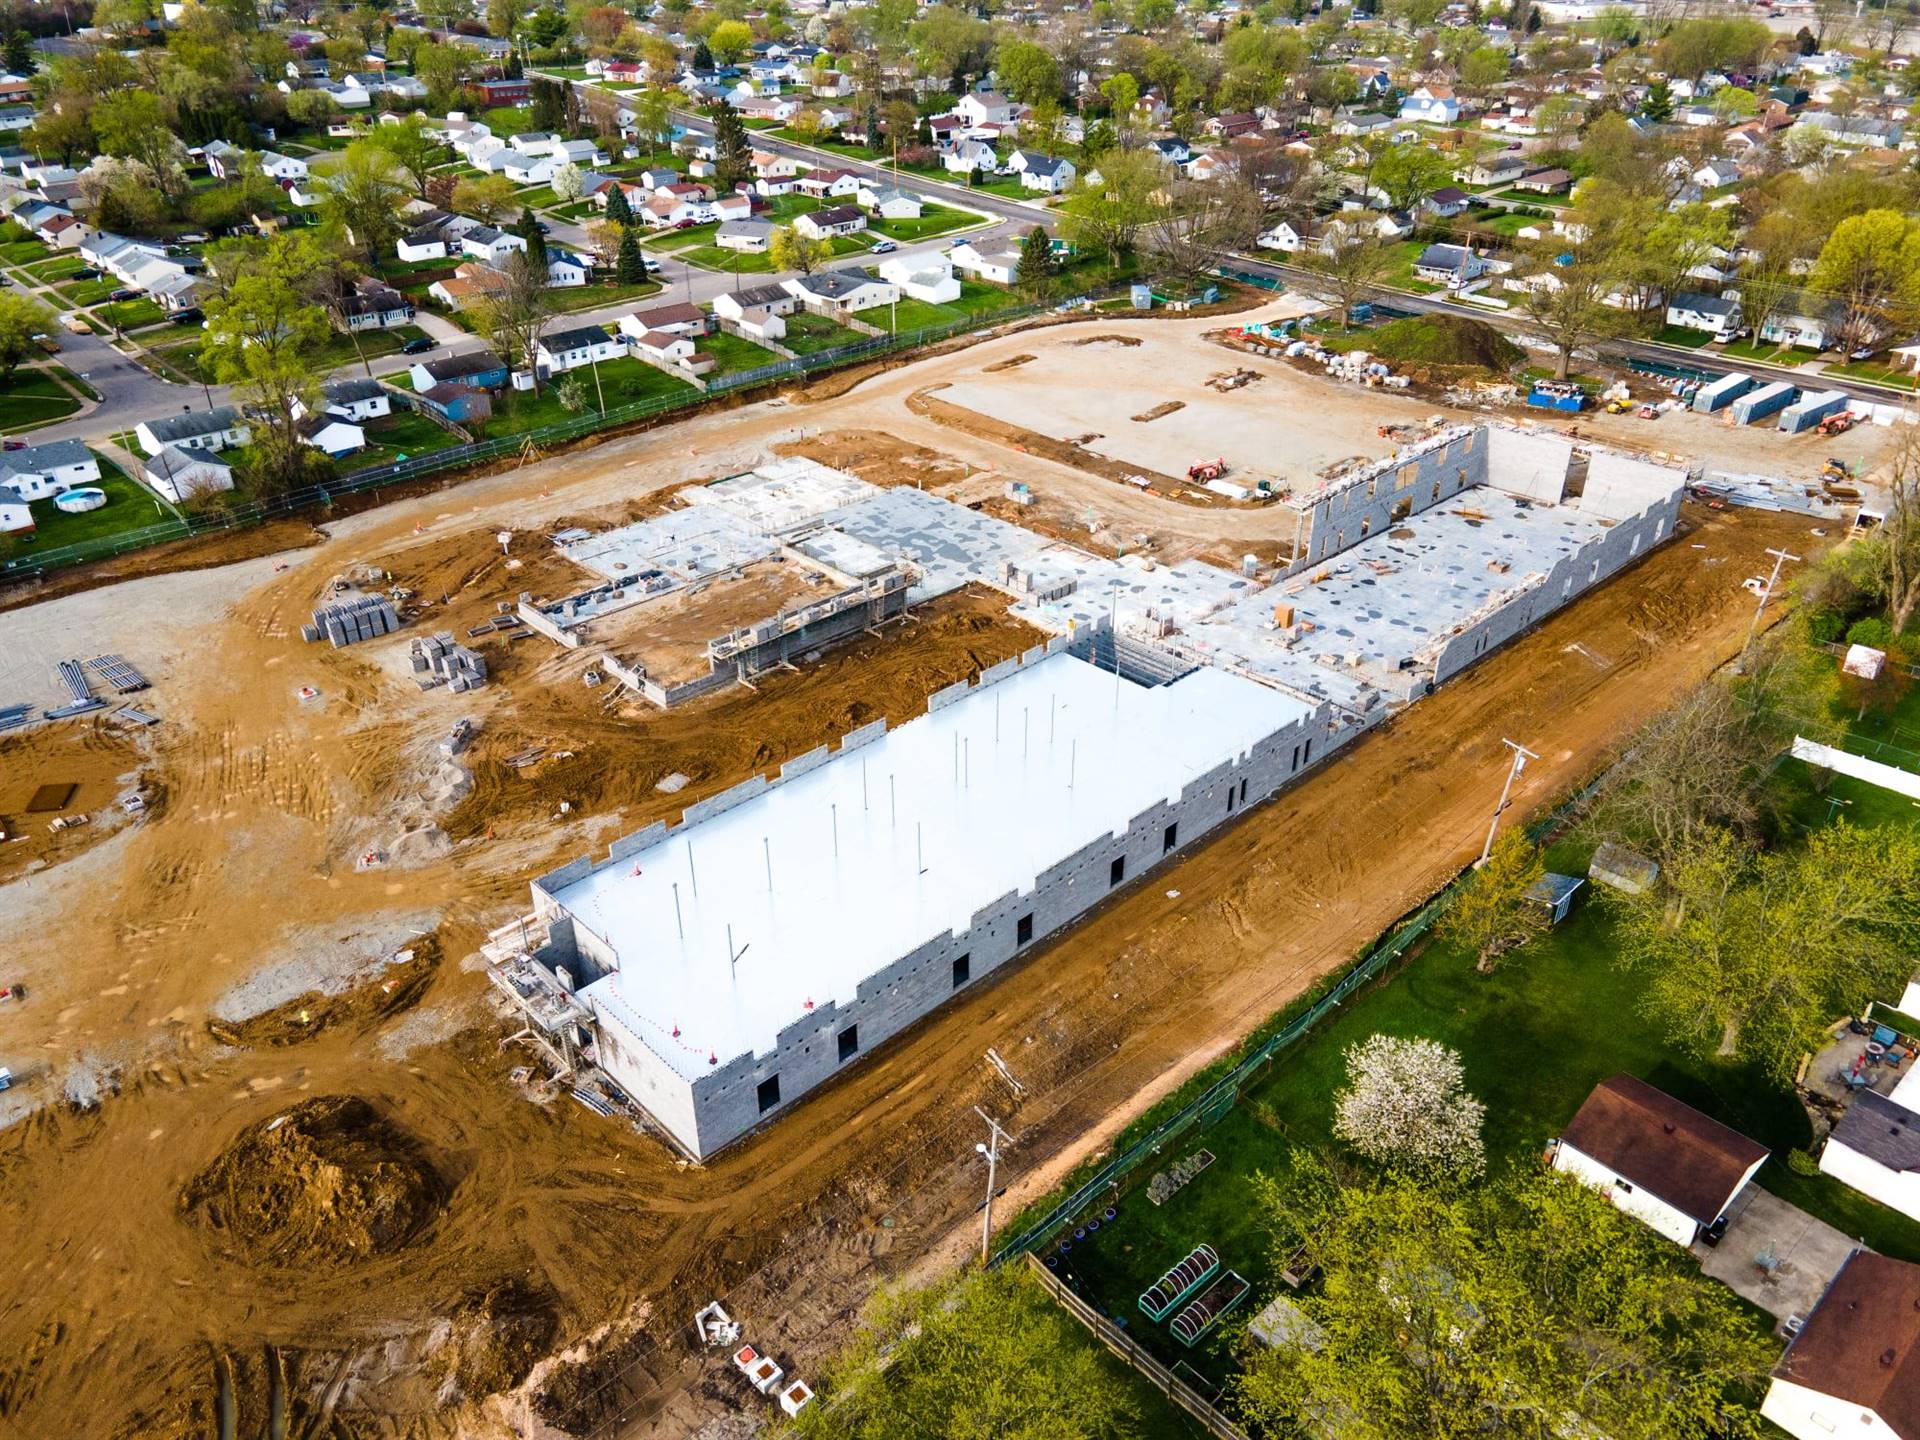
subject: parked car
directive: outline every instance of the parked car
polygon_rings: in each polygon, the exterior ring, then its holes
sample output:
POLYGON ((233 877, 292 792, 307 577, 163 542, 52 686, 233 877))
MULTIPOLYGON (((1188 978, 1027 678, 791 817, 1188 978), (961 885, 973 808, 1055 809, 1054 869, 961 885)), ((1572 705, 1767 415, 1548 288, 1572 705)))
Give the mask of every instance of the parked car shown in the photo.
POLYGON ((429 337, 423 336, 406 341, 400 348, 400 353, 407 355, 416 355, 425 353, 436 348, 438 342, 429 337))
POLYGON ((100 272, 96 267, 84 266, 74 270, 69 278, 73 280, 89 280, 100 277, 100 272))
POLYGON ((27 441, 9 438, 0 443, 0 449, 10 452, 28 448, 27 441))
POLYGON ((198 307, 190 307, 175 314, 171 318, 173 325, 184 325, 198 323, 204 319, 203 311, 198 307))
POLYGON ((549 223, 544 221, 536 221, 536 226, 539 232, 543 235, 547 235, 551 233, 551 227, 549 223))
POLYGON ((109 297, 110 301, 119 302, 134 300, 140 297, 140 291, 130 288, 122 287, 112 291, 109 297))
POLYGON ((878 254, 884 254, 891 253, 898 248, 896 242, 889 239, 882 239, 872 244, 871 253, 878 254))

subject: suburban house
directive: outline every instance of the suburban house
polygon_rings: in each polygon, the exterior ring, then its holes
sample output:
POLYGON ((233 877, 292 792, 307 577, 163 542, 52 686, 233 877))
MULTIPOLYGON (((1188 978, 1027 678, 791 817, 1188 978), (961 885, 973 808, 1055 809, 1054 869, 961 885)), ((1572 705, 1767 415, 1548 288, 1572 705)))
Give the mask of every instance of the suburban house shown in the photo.
POLYGON ((801 193, 816 197, 840 197, 856 195, 860 187, 860 179, 854 172, 844 169, 821 169, 797 177, 795 188, 801 193))
POLYGON ((309 166, 306 160, 266 150, 258 156, 260 172, 276 180, 300 181, 309 178, 309 166))
POLYGON ((720 224, 714 234, 714 242, 717 247, 747 254, 765 253, 769 249, 775 226, 772 222, 764 219, 752 218, 727 221, 720 224))
POLYGON ((1804 294, 1795 294, 1783 298, 1777 310, 1766 318, 1758 328, 1757 338, 1771 344, 1815 351, 1837 347, 1841 342, 1846 316, 1846 304, 1837 298, 1824 299, 1804 294))
POLYGON ((509 282, 504 273, 487 264, 477 261, 467 261, 458 266, 452 275, 432 283, 427 290, 428 298, 449 309, 462 311, 470 301, 484 298, 505 288, 509 282))
POLYGON ((701 336, 710 332, 712 322, 710 316, 693 304, 681 302, 659 306, 636 312, 622 318, 618 327, 623 334, 634 336, 653 331, 701 336))
POLYGON ((459 425, 482 422, 491 417, 491 398, 488 390, 476 386, 454 382, 447 382, 432 385, 415 396, 414 404, 418 410, 445 423, 459 425))
POLYGON ((17 493, 23 502, 49 498, 75 486, 98 481, 101 477, 97 459, 81 440, 68 439, 0 453, 0 483, 17 493))
POLYGON ((332 457, 339 457, 364 448, 366 444, 364 430, 359 424, 330 412, 307 416, 298 422, 297 427, 301 442, 314 447, 332 457))
POLYGON ((600 325, 590 325, 552 333, 540 338, 536 346, 536 361, 547 374, 558 374, 599 362, 620 358, 624 354, 621 342, 600 325))
POLYGON ((965 138, 956 141, 943 157, 943 167, 947 172, 957 174, 971 174, 977 170, 992 173, 998 168, 998 156, 993 146, 979 139, 965 138))
POLYGON ((466 232, 459 241, 462 253, 492 264, 499 264, 515 252, 525 253, 528 244, 521 236, 482 224, 466 232))
POLYGON ((1018 247, 981 250, 966 241, 951 248, 948 254, 954 268, 963 274, 976 279, 1003 285, 1011 285, 1017 282, 1021 253, 1018 247))
POLYGON ((720 294, 713 303, 714 314, 727 326, 749 339, 779 341, 786 335, 785 316, 794 313, 800 306, 800 299, 778 282, 720 294))
POLYGON ((410 323, 415 315, 415 305, 398 289, 368 275, 359 279, 351 293, 345 297, 341 307, 347 330, 355 332, 399 327, 410 323))
POLYGON ((1343 109, 1336 116, 1329 130, 1332 135, 1343 138, 1350 138, 1384 133, 1394 125, 1394 118, 1377 112, 1343 109))
POLYGON ((550 247, 547 253, 547 286, 554 288, 578 288, 586 285, 592 278, 594 263, 590 257, 577 252, 550 247))
POLYGON ((1468 169, 1463 177, 1468 184, 1487 187, 1507 185, 1520 178, 1527 168, 1525 162, 1517 153, 1503 152, 1477 162, 1468 169))
POLYGON ((1552 168, 1533 171, 1522 175, 1514 182, 1513 188, 1539 194, 1552 194, 1569 190, 1573 178, 1570 172, 1562 168, 1552 168))
POLYGON ((860 267, 845 268, 796 277, 783 282, 808 310, 831 314, 852 314, 894 302, 899 294, 895 286, 860 267))
POLYGON ((1736 183, 1740 178, 1740 172, 1734 161, 1723 158, 1716 158, 1704 162, 1690 174, 1692 181, 1704 189, 1716 189, 1736 183))
POLYGON ((1837 1436, 1883 1440, 1920 1440, 1920 1266, 1857 1248, 1846 1260, 1775 1366, 1760 1414, 1797 1440, 1833 1440, 1837 1436))
POLYGON ((1417 258, 1413 268, 1415 278, 1432 283, 1457 287, 1472 282, 1492 268, 1488 259, 1461 245, 1440 243, 1427 246, 1417 258))
POLYGON ((879 278, 896 286, 901 296, 934 304, 947 303, 958 299, 961 293, 961 282, 955 274, 951 257, 945 253, 919 256, 897 255, 889 257, 876 268, 879 278))
POLYGON ((628 340, 634 356, 659 368, 678 370, 695 370, 699 358, 695 341, 687 335, 661 332, 645 332, 628 340))
POLYGON ((452 383, 487 390, 497 389, 506 385, 509 377, 508 365, 489 351, 479 350, 455 355, 437 357, 413 364, 408 371, 409 382, 417 393, 424 394, 439 385, 452 383))
POLYGON ((1615 1206, 1676 1243, 1687 1247, 1723 1217, 1769 1156, 1764 1147, 1635 1077, 1619 1073, 1596 1087, 1563 1131, 1553 1150, 1553 1167, 1603 1191, 1615 1206))
POLYGON ((191 411, 139 422, 135 428, 135 438, 146 455, 155 456, 170 447, 186 450, 217 451, 230 446, 244 446, 250 441, 251 428, 237 407, 221 406, 209 410, 191 411))
POLYGON ((823 239, 854 234, 867 229, 867 216, 857 206, 844 205, 829 207, 800 216, 792 223, 796 232, 813 239, 823 239))
POLYGON ((1667 323, 1678 327, 1710 333, 1718 339, 1727 339, 1738 333, 1742 323, 1740 301, 1696 292, 1677 292, 1669 301, 1666 312, 1667 323))
POLYGON ((1022 188, 1048 194, 1059 194, 1070 188, 1075 180, 1077 172, 1072 162, 1064 158, 1037 154, 1033 152, 1019 152, 1016 168, 1022 188))
POLYGON ((1419 208, 1425 212, 1439 218, 1451 218, 1465 212, 1472 198, 1458 187, 1448 186, 1436 190, 1422 201, 1419 208))
MULTIPOLYGON (((322 385, 323 412, 357 423, 388 416, 392 413, 390 395, 377 380, 361 377, 350 377, 325 381, 322 385)), ((304 414, 304 408, 296 400, 294 409, 297 416, 304 414)))
POLYGON ((201 495, 234 489, 231 467, 210 450, 184 448, 168 445, 151 455, 142 467, 142 479, 168 502, 179 503, 201 495))
POLYGON ((1007 125, 1015 120, 1016 106, 1006 95, 992 91, 976 91, 965 96, 955 105, 953 113, 970 126, 975 127, 1007 125))
POLYGON ((0 482, 0 534, 31 534, 36 528, 29 502, 9 485, 0 482))
POLYGON ((1834 1127, 1822 1149, 1819 1168, 1854 1189, 1911 1218, 1920 1219, 1920 1116, 1913 1107, 1920 1104, 1920 1079, 1910 1072, 1885 1096, 1867 1088, 1856 1093, 1848 1111, 1834 1127))
POLYGON ((923 202, 919 197, 906 190, 895 187, 882 187, 870 182, 861 186, 855 197, 858 204, 879 218, 891 220, 919 219, 923 212, 923 202))
POLYGON ((1400 120, 1453 125, 1460 118, 1461 106, 1449 87, 1434 85, 1424 85, 1415 89, 1403 100, 1399 113, 1400 120))
POLYGON ((751 156, 751 164, 755 177, 765 179, 791 179, 797 176, 799 169, 798 162, 787 156, 768 151, 754 150, 751 156))

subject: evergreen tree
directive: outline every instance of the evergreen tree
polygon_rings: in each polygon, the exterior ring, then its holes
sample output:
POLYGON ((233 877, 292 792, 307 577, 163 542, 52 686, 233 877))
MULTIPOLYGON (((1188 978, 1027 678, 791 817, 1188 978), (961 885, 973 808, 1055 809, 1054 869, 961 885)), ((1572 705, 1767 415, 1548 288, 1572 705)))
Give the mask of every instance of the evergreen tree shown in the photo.
POLYGON ((737 184, 751 176, 751 140, 738 114, 729 103, 720 100, 708 113, 713 126, 717 188, 722 193, 731 193, 737 184))
POLYGON ((510 79, 518 79, 523 78, 524 72, 519 52, 510 52, 504 66, 503 78, 510 79))
POLYGON ((547 248, 545 236, 539 228, 538 220, 530 206, 523 206, 520 216, 512 227, 512 233, 526 241, 528 256, 544 269, 546 261, 547 248))
POLYGON ((865 144, 871 150, 877 151, 881 150, 880 117, 878 107, 870 101, 865 110, 865 144))
POLYGON ((701 39, 696 44, 689 67, 696 72, 709 72, 716 69, 712 54, 705 40, 701 39))
POLYGON ((533 129, 541 131, 557 131, 565 118, 560 83, 543 78, 535 78, 530 84, 530 122, 533 129))
POLYGON ((4 63, 9 72, 23 77, 32 75, 37 67, 31 36, 25 31, 15 30, 6 37, 4 52, 4 63))
POLYGON ((1672 118, 1673 104, 1670 86, 1665 79, 1656 79, 1649 87, 1642 105, 1642 114, 1653 123, 1665 123, 1672 118))
POLYGON ((1024 297, 1037 303, 1044 303, 1051 291, 1051 241, 1046 231, 1036 224, 1027 234, 1022 245, 1015 287, 1024 297))
POLYGON ((606 213, 609 220, 624 227, 632 224, 634 219, 631 206, 622 186, 616 183, 608 190, 606 209, 606 213))
POLYGON ((620 285, 634 285, 645 281, 646 275, 643 255, 635 230, 627 227, 623 232, 616 258, 615 277, 620 285))
POLYGON ((580 134, 585 127, 585 115, 581 88, 569 82, 564 84, 562 92, 564 127, 567 134, 571 136, 580 134))

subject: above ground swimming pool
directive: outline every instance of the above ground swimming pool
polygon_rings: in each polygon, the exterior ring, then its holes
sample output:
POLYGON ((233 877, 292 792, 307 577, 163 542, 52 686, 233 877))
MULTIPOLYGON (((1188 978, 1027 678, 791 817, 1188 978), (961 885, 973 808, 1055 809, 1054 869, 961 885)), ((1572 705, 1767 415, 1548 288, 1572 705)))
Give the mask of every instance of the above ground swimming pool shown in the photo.
POLYGON ((63 492, 55 497, 55 506, 64 513, 77 514, 92 511, 105 506, 108 497, 103 489, 96 487, 80 487, 63 492))

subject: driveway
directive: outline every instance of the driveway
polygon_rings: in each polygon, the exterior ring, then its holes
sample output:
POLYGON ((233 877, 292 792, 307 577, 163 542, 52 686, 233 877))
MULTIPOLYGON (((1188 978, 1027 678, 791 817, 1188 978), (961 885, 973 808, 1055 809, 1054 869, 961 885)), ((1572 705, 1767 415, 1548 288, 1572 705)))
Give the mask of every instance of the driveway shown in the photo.
POLYGON ((1692 1248, 1705 1273, 1780 1319, 1808 1314, 1858 1242, 1760 1187, 1751 1184, 1735 1203, 1728 1231, 1717 1248, 1696 1243, 1692 1248), (1758 1262, 1764 1257, 1770 1260, 1771 1274, 1762 1269, 1758 1262))

